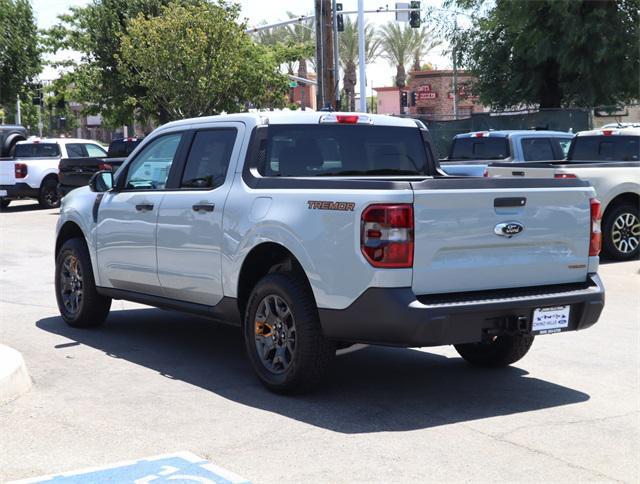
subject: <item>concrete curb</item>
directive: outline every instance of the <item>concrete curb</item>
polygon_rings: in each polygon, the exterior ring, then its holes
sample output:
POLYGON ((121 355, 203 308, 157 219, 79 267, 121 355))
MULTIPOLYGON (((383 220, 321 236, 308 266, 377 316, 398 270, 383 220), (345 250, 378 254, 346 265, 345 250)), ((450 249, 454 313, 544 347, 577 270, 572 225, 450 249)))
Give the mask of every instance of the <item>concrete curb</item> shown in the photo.
POLYGON ((6 403, 16 398, 29 390, 31 386, 31 380, 28 374, 24 360, 21 353, 7 346, 0 344, 0 404, 6 403))

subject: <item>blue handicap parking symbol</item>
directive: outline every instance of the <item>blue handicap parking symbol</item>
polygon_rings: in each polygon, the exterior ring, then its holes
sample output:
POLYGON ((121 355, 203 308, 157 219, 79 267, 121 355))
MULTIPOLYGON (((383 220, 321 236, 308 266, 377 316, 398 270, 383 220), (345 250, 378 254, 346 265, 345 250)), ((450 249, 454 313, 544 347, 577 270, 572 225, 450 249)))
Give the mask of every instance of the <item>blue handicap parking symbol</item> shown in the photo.
POLYGON ((41 477, 17 482, 24 483, 79 484, 105 483, 158 484, 197 483, 210 484, 208 483, 231 484, 248 483, 250 482, 190 452, 180 452, 175 454, 152 457, 110 465, 110 466, 41 477))

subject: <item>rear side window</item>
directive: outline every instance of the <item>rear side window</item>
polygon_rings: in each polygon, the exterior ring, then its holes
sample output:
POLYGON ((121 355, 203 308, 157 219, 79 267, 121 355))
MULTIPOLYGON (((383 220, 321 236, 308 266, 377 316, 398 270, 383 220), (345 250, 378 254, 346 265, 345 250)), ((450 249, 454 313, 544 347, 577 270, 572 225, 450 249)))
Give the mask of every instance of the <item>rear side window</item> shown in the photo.
POLYGON ((552 145, 550 139, 546 138, 528 138, 522 140, 522 144, 524 159, 526 161, 537 161, 554 160, 554 155, 552 145))
POLYGON ((415 128, 355 125, 320 125, 271 125, 268 129, 266 156, 261 156, 258 171, 262 176, 303 177, 328 176, 424 175, 429 173, 429 167, 426 149, 419 129, 415 128))
POLYGON ((211 189, 223 185, 236 138, 236 129, 217 129, 196 132, 189 153, 181 184, 181 188, 198 188, 211 189))
POLYGON ((569 159, 575 161, 638 161, 640 158, 640 136, 614 136, 580 136, 574 139, 570 152, 569 159))
POLYGON ((61 153, 59 145, 56 143, 29 143, 16 145, 14 156, 17 158, 50 158, 59 157, 61 153))
POLYGON ((572 138, 554 138, 559 145, 563 158, 565 160, 567 156, 571 145, 572 138))
POLYGON ((509 144, 506 137, 485 137, 481 138, 471 137, 459 138, 454 139, 449 158, 449 160, 466 160, 489 159, 496 160, 509 158, 510 154, 509 144))
POLYGON ((113 157, 126 157, 127 153, 125 143, 122 139, 118 141, 112 141, 109 146, 108 152, 108 156, 113 157))
POLYGON ((88 156, 93 157, 105 157, 106 153, 103 148, 93 144, 86 144, 85 146, 88 156))
POLYGON ((84 157, 88 156, 87 152, 83 144, 72 143, 70 144, 66 144, 67 158, 77 158, 84 157))

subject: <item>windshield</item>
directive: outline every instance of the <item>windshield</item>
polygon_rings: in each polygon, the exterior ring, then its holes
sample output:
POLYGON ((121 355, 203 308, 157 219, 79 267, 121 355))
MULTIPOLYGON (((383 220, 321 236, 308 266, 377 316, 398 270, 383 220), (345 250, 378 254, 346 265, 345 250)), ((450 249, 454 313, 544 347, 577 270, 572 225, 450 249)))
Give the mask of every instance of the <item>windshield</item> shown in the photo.
POLYGON ((484 159, 499 160, 508 158, 510 152, 507 138, 503 137, 484 137, 480 138, 474 137, 467 137, 463 138, 455 138, 450 153, 449 160, 473 160, 484 159))
POLYGON ((60 149, 58 143, 27 143, 25 144, 20 144, 16 145, 14 156, 17 158, 54 158, 60 156, 60 149))
POLYGON ((640 158, 640 136, 603 136, 579 136, 574 139, 568 159, 572 161, 638 161, 640 158))
POLYGON ((268 128, 266 155, 258 168, 259 173, 264 176, 300 177, 335 176, 427 175, 429 171, 427 152, 419 129, 415 128, 360 125, 273 125, 268 128))

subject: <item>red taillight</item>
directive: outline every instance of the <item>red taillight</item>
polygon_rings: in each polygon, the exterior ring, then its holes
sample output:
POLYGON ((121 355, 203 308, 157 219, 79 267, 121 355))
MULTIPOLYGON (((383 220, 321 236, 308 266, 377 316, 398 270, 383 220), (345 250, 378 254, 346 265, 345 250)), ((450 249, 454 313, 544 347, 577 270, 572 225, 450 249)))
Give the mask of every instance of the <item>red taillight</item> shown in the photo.
POLYGON ((112 169, 112 165, 108 163, 102 163, 102 162, 98 164, 98 168, 100 171, 104 170, 111 171, 112 169))
POLYGON ((413 264, 414 242, 414 231, 413 208, 412 204, 400 204, 388 205, 376 204, 368 207, 363 211, 361 221, 361 251, 369 263, 374 267, 387 268, 410 268, 413 264))
POLYGON ((602 132, 604 136, 611 136, 613 133, 613 131, 611 130, 603 130, 602 132))
POLYGON ((578 177, 574 174, 568 173, 558 173, 554 175, 554 178, 559 179, 573 179, 578 177))
POLYGON ((482 174, 483 177, 488 177, 489 175, 488 170, 486 167, 483 172, 483 176, 482 174))
POLYGON ((478 132, 471 136, 479 138, 485 137, 487 133, 483 132, 478 132))
POLYGON ((600 252, 602 239, 601 228, 601 205, 600 201, 594 198, 595 199, 590 199, 590 204, 591 224, 590 237, 589 256, 598 256, 600 252))
POLYGON ((358 123, 359 117, 358 115, 336 115, 336 117, 337 123, 346 124, 354 124, 358 123))
POLYGON ((25 164, 19 163, 15 163, 14 166, 14 175, 16 179, 21 179, 26 177, 28 173, 28 166, 25 164))

